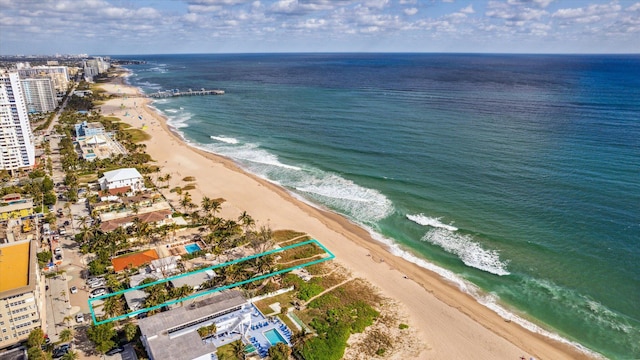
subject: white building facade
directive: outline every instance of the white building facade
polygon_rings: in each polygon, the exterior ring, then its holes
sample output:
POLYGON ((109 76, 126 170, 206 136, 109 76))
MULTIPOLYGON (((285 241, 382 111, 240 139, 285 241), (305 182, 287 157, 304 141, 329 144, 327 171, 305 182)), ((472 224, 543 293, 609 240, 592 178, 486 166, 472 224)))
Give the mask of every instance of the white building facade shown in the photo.
POLYGON ((35 152, 33 136, 29 121, 26 103, 19 76, 17 72, 0 72, 0 170, 8 170, 11 172, 21 169, 32 168, 35 164, 35 152))
POLYGON ((66 66, 43 66, 31 67, 27 65, 19 69, 18 72, 22 79, 31 78, 38 78, 45 77, 50 78, 53 84, 54 88, 58 91, 62 92, 66 92, 68 85, 69 81, 69 77, 68 70, 66 66))
POLYGON ((102 178, 99 179, 101 190, 106 191, 119 188, 130 187, 132 191, 141 191, 145 189, 143 176, 134 168, 124 168, 121 169, 105 172, 102 178))
POLYGON ((47 77, 40 78, 21 79, 21 83, 25 97, 28 113, 40 113, 54 111, 57 105, 56 96, 56 92, 51 79, 47 77))

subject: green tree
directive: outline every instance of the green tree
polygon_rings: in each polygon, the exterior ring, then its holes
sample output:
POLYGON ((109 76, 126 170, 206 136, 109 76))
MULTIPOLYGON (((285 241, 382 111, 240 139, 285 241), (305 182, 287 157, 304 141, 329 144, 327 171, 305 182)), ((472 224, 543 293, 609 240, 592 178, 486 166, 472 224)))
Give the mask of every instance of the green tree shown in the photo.
POLYGON ((33 329, 30 333, 27 340, 27 346, 30 348, 35 347, 40 348, 44 343, 45 339, 45 335, 42 329, 38 327, 38 328, 33 329))
POLYGON ((113 323, 107 323, 99 325, 92 325, 87 331, 87 335, 90 340, 94 343, 96 349, 99 353, 103 354, 115 346, 115 342, 112 340, 116 337, 116 332, 113 327, 113 323))
POLYGON ((73 330, 68 328, 63 330, 62 330, 59 335, 59 338, 62 343, 66 343, 71 341, 74 337, 73 330))
POLYGON ((45 352, 39 347, 29 347, 27 352, 28 358, 30 360, 46 360, 45 352))
POLYGON ((72 350, 69 351, 61 357, 61 360, 76 360, 80 358, 79 354, 76 352, 72 350))
POLYGON ((127 323, 124 327, 124 331, 125 337, 127 341, 132 341, 136 336, 138 332, 138 327, 136 324, 132 323, 127 323))
POLYGON ((273 360, 287 360, 291 354, 291 348, 285 344, 283 343, 277 343, 276 345, 269 348, 268 353, 270 359, 273 360))
POLYGON ((237 359, 244 360, 245 356, 244 345, 241 340, 237 340, 232 343, 231 344, 232 351, 234 355, 235 355, 237 359))

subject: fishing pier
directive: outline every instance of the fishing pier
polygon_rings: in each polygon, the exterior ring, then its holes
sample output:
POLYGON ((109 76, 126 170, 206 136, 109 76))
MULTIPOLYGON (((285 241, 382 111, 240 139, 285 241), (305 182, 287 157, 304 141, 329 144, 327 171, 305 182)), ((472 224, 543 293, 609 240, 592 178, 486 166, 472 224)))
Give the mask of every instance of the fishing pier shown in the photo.
POLYGON ((148 96, 154 98, 166 98, 170 97, 191 96, 218 95, 222 95, 225 94, 224 90, 218 90, 220 89, 212 90, 206 90, 203 88, 199 90, 188 89, 188 91, 181 91, 177 89, 162 91, 157 91, 159 92, 149 94, 148 96))

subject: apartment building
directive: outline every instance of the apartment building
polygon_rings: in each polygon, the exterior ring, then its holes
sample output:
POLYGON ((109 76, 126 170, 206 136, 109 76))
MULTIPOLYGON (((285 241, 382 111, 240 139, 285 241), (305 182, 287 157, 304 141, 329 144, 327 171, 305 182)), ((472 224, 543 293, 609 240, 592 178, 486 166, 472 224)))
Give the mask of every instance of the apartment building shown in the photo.
POLYGON ((56 91, 66 92, 69 84, 69 76, 67 66, 38 66, 34 67, 26 66, 18 69, 19 76, 23 79, 30 78, 41 78, 43 77, 50 78, 56 91))
POLYGON ((17 72, 12 72, 0 71, 0 170, 8 170, 13 173, 17 170, 27 168, 32 168, 35 164, 35 150, 33 142, 33 136, 29 121, 26 102, 20 79, 17 72))
POLYGON ((11 274, 11 276, 2 276, 0 283, 0 349, 6 348, 27 339, 30 332, 34 329, 40 327, 44 328, 45 315, 44 286, 41 280, 37 263, 35 242, 28 240, 24 240, 0 245, 0 274, 11 274))
POLYGON ((46 76, 41 78, 34 78, 22 79, 21 83, 25 97, 27 109, 29 113, 40 113, 53 111, 57 107, 56 94, 52 80, 46 76))

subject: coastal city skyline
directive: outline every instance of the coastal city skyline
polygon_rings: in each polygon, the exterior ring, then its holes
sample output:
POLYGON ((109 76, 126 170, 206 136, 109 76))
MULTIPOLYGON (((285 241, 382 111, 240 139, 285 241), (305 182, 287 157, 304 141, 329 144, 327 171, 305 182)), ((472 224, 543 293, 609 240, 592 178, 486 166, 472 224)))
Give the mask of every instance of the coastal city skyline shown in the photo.
POLYGON ((197 53, 333 52, 473 52, 496 53, 637 53, 640 49, 637 39, 640 32, 640 2, 620 0, 501 0, 481 1, 459 0, 308 0, 304 1, 286 0, 203 0, 126 2, 113 0, 51 1, 16 1, 0 0, 0 31, 3 35, 0 50, 0 55, 72 53, 112 54, 197 53))

